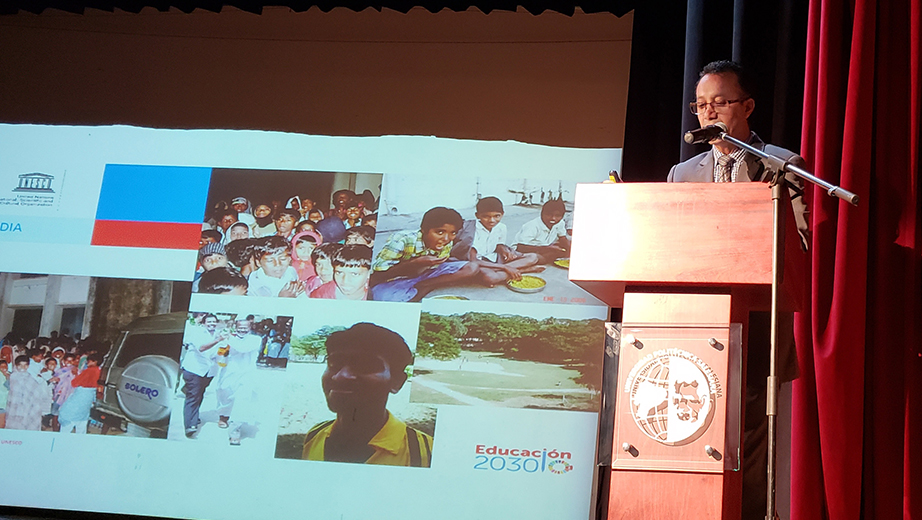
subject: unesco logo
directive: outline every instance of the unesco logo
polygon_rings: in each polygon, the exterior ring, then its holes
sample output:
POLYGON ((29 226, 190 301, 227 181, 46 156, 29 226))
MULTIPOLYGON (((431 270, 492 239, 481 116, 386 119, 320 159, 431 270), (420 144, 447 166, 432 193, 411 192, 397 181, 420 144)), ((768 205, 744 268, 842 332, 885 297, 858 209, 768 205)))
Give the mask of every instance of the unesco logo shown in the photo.
POLYGON ((505 448, 496 446, 476 445, 475 450, 475 462, 473 469, 478 470, 535 473, 543 473, 547 472, 557 475, 569 473, 575 468, 569 461, 572 457, 572 453, 564 451, 541 449, 505 448))
POLYGON ((19 185, 11 191, 18 192, 47 193, 54 193, 52 186, 55 176, 43 173, 34 172, 19 175, 19 185))

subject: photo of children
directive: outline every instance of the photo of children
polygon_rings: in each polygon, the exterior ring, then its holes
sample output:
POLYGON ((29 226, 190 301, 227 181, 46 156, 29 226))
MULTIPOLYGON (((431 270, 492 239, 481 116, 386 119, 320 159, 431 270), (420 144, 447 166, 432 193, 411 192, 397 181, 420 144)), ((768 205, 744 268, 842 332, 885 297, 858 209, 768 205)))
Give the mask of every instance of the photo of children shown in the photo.
MULTIPOLYGON (((154 411, 153 415, 141 416, 133 413, 134 397, 123 394, 122 375, 141 368, 145 360, 155 355, 163 363, 178 363, 182 335, 170 336, 168 328, 146 327, 146 323, 159 323, 173 311, 185 312, 188 307, 191 283, 185 282, 100 278, 56 275, 0 273, 0 293, 9 295, 0 306, 0 329, 6 332, 0 342, 0 372, 3 376, 0 392, 0 428, 67 433, 166 437, 165 426, 169 419, 169 406, 158 408, 161 400, 151 399, 141 405, 154 411)), ((163 380, 163 386, 171 390, 172 383, 163 380)), ((153 389, 158 382, 144 382, 153 389)))
POLYGON ((431 299, 423 302, 410 401, 416 403, 444 404, 598 412, 601 398, 603 352, 608 307, 535 304, 513 304, 494 302, 468 302, 431 299))
POLYGON ((212 173, 192 291, 201 293, 293 298, 367 299, 367 276, 361 270, 369 271, 377 219, 376 213, 382 174, 214 169, 212 173), (335 256, 340 273, 337 282, 332 263, 335 256), (353 247, 339 252, 344 245, 353 247), (317 262, 331 265, 318 267, 317 262))
POLYGON ((431 467, 436 411, 432 406, 409 404, 410 387, 417 330, 418 312, 411 306, 372 302, 355 304, 329 302, 324 308, 326 314, 298 320, 292 336, 292 347, 276 447, 276 457, 301 460, 422 467, 431 467), (357 314, 376 317, 372 320, 355 318, 357 314))
POLYGON ((387 175, 380 203, 382 210, 377 232, 370 286, 373 299, 380 301, 420 301, 424 298, 589 304, 600 305, 599 301, 568 280, 570 233, 575 181, 552 180, 463 178, 439 179, 387 175))
POLYGON ((240 446, 243 440, 257 437, 260 425, 264 423, 264 411, 265 397, 275 385, 279 377, 278 370, 287 367, 293 318, 284 316, 269 316, 241 313, 190 312, 186 321, 180 367, 181 388, 174 406, 178 407, 181 401, 182 412, 171 421, 169 438, 226 442, 232 446, 240 446))

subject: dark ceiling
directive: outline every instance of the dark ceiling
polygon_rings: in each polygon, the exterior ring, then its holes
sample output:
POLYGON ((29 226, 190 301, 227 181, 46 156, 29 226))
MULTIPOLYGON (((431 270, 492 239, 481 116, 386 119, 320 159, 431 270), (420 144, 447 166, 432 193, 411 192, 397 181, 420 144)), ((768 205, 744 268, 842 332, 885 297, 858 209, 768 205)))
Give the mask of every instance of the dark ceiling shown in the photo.
POLYGON ((477 1, 446 0, 438 1, 416 1, 394 0, 373 2, 365 0, 281 0, 266 2, 250 0, 102 0, 3 0, 0 4, 0 15, 15 14, 20 11, 39 14, 48 9, 55 9, 80 14, 86 9, 96 9, 106 11, 118 10, 135 13, 149 7, 165 12, 173 8, 186 13, 199 9, 218 12, 226 6, 261 15, 263 7, 287 7, 298 13, 316 7, 325 12, 341 6, 358 12, 368 8, 377 10, 388 9, 405 13, 415 7, 422 7, 434 13, 442 10, 463 11, 474 8, 486 13, 496 10, 514 11, 520 8, 536 15, 549 10, 572 16, 577 8, 586 13, 610 12, 620 17, 634 8, 635 0, 591 0, 573 1, 551 0, 499 0, 477 1))

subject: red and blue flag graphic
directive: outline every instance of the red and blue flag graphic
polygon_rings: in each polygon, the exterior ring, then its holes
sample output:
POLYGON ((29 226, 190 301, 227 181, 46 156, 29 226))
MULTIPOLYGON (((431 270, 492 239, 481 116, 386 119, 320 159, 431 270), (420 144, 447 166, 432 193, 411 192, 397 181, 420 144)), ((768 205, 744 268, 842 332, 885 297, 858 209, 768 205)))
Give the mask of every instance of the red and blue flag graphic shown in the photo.
POLYGON ((112 246, 198 250, 212 168, 133 165, 106 165, 99 199, 91 244, 99 246, 112 246))

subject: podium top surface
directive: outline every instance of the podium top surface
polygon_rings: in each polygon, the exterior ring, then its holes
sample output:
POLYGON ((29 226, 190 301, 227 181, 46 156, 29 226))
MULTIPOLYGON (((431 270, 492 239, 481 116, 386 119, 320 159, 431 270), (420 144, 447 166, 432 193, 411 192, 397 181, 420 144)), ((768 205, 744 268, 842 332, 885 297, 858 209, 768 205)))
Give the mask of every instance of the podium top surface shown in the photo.
MULTIPOLYGON (((771 188, 765 183, 735 183, 653 183, 579 184, 576 189, 570 270, 570 280, 576 282, 620 282, 631 284, 722 286, 772 284, 772 213, 771 188)), ((799 249, 792 217, 787 219, 790 236, 786 238, 787 250, 793 245, 799 249)))

